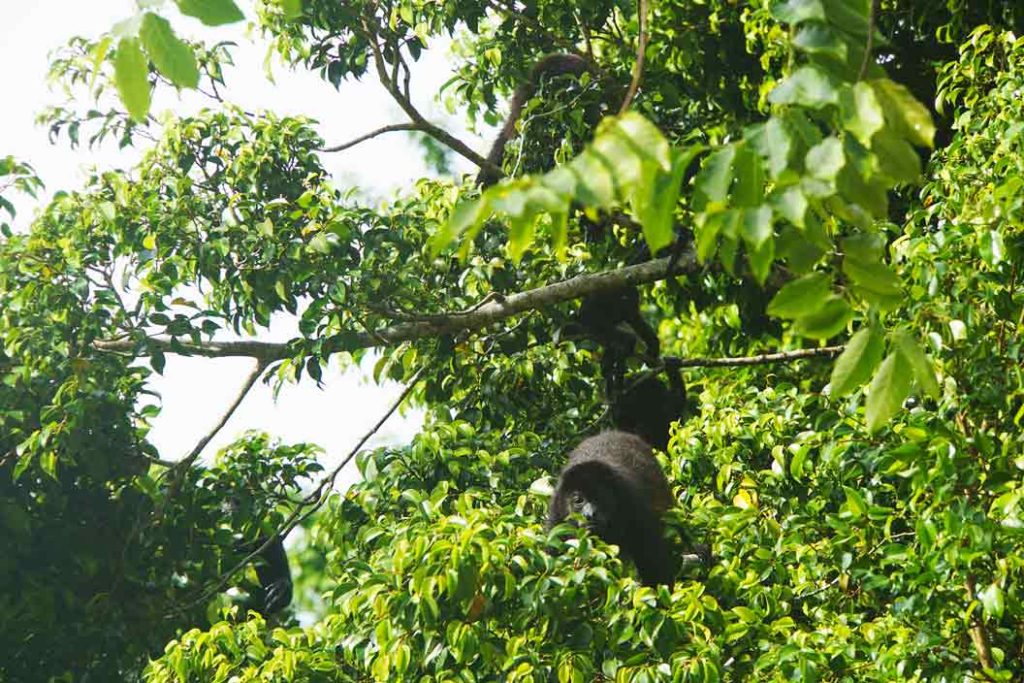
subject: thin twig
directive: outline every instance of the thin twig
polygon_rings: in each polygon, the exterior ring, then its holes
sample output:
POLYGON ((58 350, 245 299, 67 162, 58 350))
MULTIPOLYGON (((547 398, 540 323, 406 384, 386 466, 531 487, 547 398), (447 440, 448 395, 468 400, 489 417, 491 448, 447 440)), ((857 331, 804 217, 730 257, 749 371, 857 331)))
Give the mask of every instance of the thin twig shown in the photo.
POLYGON ((842 352, 845 347, 840 345, 816 348, 769 353, 759 355, 742 357, 697 358, 683 358, 667 356, 662 358, 665 365, 669 367, 683 368, 688 367, 722 367, 747 366, 789 361, 809 358, 832 357, 842 352))
POLYGON ((298 503, 294 511, 275 533, 269 534, 267 540, 221 576, 213 586, 209 587, 197 598, 186 606, 187 609, 204 602, 223 589, 235 574, 244 568, 261 553, 265 551, 277 539, 284 539, 287 534, 321 508, 328 499, 337 477, 345 466, 359 453, 366 442, 376 433, 401 405, 417 385, 428 366, 422 366, 412 377, 401 394, 372 428, 361 437, 350 451, 328 475, 324 477, 316 488, 298 503))
POLYGON ((491 168, 492 164, 484 157, 473 150, 466 144, 443 129, 427 121, 406 96, 401 91, 398 85, 389 74, 378 40, 377 34, 370 26, 368 21, 364 21, 364 27, 370 47, 379 80, 386 90, 400 107, 419 128, 423 132, 429 135, 481 168, 491 168))
POLYGON ((338 152, 346 150, 368 140, 389 132, 404 131, 421 131, 421 125, 411 122, 406 123, 390 124, 382 127, 356 138, 348 142, 333 146, 320 148, 320 152, 338 152))
POLYGON ((256 365, 247 377, 235 398, 212 429, 200 438, 189 454, 179 461, 178 466, 185 470, 197 459, 206 445, 210 442, 229 420, 264 370, 266 366, 263 361, 257 361, 256 365))
POLYGON ((867 35, 865 43, 865 51, 859 71, 857 80, 863 80, 866 73, 873 47, 874 34, 875 30, 875 0, 871 0, 869 4, 869 9, 867 25, 867 35))
POLYGON ((630 106, 639 88, 643 73, 646 49, 649 37, 647 28, 648 0, 637 0, 637 7, 639 32, 634 69, 632 79, 619 111, 619 115, 624 114, 630 106))

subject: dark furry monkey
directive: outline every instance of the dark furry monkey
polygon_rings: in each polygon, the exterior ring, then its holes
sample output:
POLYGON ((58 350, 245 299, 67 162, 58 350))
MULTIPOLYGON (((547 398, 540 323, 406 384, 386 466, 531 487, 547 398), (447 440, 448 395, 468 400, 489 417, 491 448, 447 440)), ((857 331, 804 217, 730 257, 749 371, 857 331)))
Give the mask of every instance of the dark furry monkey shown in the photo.
POLYGON ((676 503, 667 480, 655 458, 650 445, 637 436, 619 431, 606 431, 584 440, 570 454, 568 463, 562 471, 550 504, 548 522, 549 529, 574 513, 581 515, 590 531, 609 543, 619 546, 623 555, 633 561, 644 585, 672 584, 678 564, 663 536, 662 515, 676 503))

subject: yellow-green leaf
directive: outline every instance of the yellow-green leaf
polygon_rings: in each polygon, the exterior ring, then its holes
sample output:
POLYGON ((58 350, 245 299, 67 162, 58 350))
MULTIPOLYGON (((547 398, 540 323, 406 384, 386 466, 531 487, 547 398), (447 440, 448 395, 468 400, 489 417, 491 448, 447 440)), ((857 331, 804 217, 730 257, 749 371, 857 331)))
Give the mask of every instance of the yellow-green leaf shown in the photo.
POLYGON ((119 42, 115 58, 115 83, 120 97, 132 119, 138 122, 145 122, 151 103, 151 92, 148 77, 148 61, 141 48, 138 40, 134 38, 124 38, 119 42))

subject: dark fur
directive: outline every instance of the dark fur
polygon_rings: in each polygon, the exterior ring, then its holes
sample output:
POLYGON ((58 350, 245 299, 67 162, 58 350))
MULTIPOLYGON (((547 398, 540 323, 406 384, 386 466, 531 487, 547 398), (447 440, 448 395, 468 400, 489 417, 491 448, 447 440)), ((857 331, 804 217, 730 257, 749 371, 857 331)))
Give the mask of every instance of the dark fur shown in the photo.
POLYGON ((618 545, 623 555, 634 562, 644 585, 672 584, 678 566, 662 534, 662 516, 675 502, 669 485, 648 444, 637 436, 619 431, 607 431, 586 439, 573 450, 561 474, 549 508, 548 529, 561 522, 574 512, 584 513, 589 529, 607 542, 618 545))
POLYGON ((545 56, 534 65, 527 79, 516 88, 510 103, 510 111, 501 130, 492 145, 487 157, 488 165, 481 168, 477 178, 478 187, 485 188, 498 182, 501 178, 500 172, 506 145, 515 132, 515 126, 521 115, 523 108, 533 95, 543 79, 564 75, 572 75, 579 76, 589 70, 590 66, 586 59, 577 55, 556 53, 545 56))
POLYGON ((668 387, 656 374, 647 374, 641 379, 628 384, 617 396, 611 397, 611 419, 616 428, 639 436, 653 446, 663 451, 667 450, 671 423, 684 418, 690 411, 686 389, 677 367, 666 367, 664 371, 668 379, 668 387))
MULTIPOLYGON (((282 540, 279 536, 274 538, 270 545, 255 558, 255 565, 259 586, 250 592, 250 607, 266 616, 283 610, 290 604, 293 596, 293 584, 287 556, 282 540)), ((248 553, 254 551, 266 542, 266 538, 261 538, 249 545, 248 553)))
POLYGON ((581 302, 577 320, 585 335, 597 342, 602 348, 601 368, 609 401, 613 401, 623 389, 627 360, 638 353, 638 341, 642 342, 644 349, 643 358, 650 363, 656 363, 660 355, 660 345, 656 332, 641 314, 639 291, 632 285, 590 295, 581 302))

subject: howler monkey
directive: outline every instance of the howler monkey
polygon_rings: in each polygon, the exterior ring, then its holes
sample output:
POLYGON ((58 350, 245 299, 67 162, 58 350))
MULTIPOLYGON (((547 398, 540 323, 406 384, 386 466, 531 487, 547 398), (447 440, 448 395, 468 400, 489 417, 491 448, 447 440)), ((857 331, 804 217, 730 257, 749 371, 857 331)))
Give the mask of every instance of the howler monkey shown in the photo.
POLYGON ((637 354, 637 341, 643 342, 644 350, 643 357, 650 363, 656 363, 660 355, 660 345, 656 332, 641 314, 639 292, 635 286, 627 285, 613 290, 595 293, 585 297, 581 303, 576 321, 586 336, 592 339, 602 347, 601 370, 605 382, 608 399, 613 400, 623 388, 627 360, 637 354))
MULTIPOLYGON (((281 536, 275 536, 268 547, 255 557, 255 565, 259 586, 250 592, 251 606, 266 616, 281 611, 291 603, 293 592, 293 584, 286 552, 281 536)), ((266 542, 265 536, 250 544, 249 553, 260 547, 266 542)))
POLYGON ((662 515, 676 503, 667 480, 652 452, 650 445, 638 436, 620 431, 607 431, 583 440, 570 454, 568 462, 562 471, 550 504, 547 525, 549 529, 563 521, 572 513, 578 513, 584 518, 587 528, 607 542, 619 546, 623 555, 633 561, 644 585, 672 584, 678 563, 663 535, 662 515))

